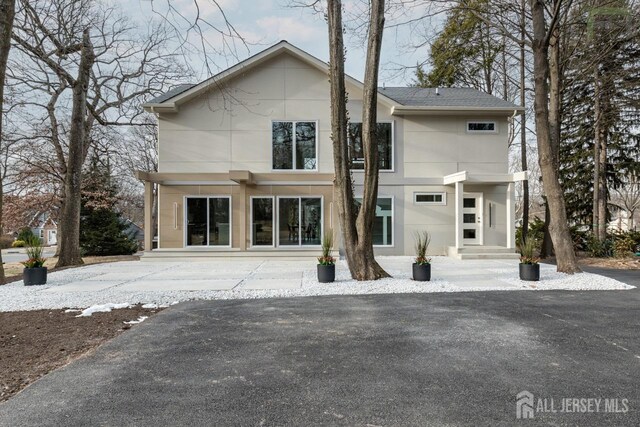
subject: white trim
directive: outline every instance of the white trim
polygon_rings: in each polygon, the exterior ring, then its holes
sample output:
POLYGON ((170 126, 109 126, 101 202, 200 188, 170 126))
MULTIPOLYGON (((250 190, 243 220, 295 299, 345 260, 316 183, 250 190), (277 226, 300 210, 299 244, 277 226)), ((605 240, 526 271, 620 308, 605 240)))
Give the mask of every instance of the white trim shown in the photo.
POLYGON ((499 134, 498 122, 494 120, 468 120, 466 123, 466 133, 473 134, 499 134), (494 130, 470 130, 469 127, 471 123, 484 124, 494 124, 494 130))
MULTIPOLYGON (((395 196, 388 196, 379 194, 376 199, 391 199, 391 244, 383 245, 385 244, 373 244, 373 248, 391 248, 395 247, 395 196)), ((362 199, 362 194, 354 196, 354 199, 362 199)))
MULTIPOLYGON (((379 169, 380 173, 395 173, 395 148, 396 144, 395 131, 395 120, 382 120, 377 122, 377 124, 384 123, 391 123, 391 169, 379 169)), ((350 168, 351 172, 363 173, 365 169, 354 169, 350 168)), ((350 121, 349 124, 354 124, 358 123, 362 125, 362 121, 350 121)), ((363 161, 364 164, 364 158, 363 161)))
POLYGON ((447 194, 445 191, 439 192, 427 192, 422 191, 418 192, 413 192, 413 200, 415 205, 434 205, 447 206, 447 194), (438 202, 428 202, 430 201, 418 202, 417 197, 422 195, 439 195, 442 197, 442 201, 438 202))
POLYGON ((314 199, 320 199, 320 211, 321 215, 320 220, 320 233, 319 238, 321 243, 324 231, 324 196, 308 195, 277 195, 276 198, 277 209, 276 220, 277 229, 275 232, 277 239, 273 241, 277 243, 276 249, 303 248, 320 248, 322 243, 315 245, 302 245, 302 233, 300 228, 302 221, 301 198, 314 199), (280 245, 280 239, 279 227, 280 225, 280 214, 279 203, 280 199, 298 199, 298 225, 299 229, 298 234, 298 245, 280 245))
POLYGON ((250 230, 250 248, 275 248, 276 242, 276 203, 275 196, 271 195, 272 196, 267 195, 265 196, 250 196, 250 216, 249 220, 250 230), (253 230, 254 232, 253 221, 253 199, 271 199, 272 203, 272 245, 254 245, 253 230))
POLYGON ((511 116, 514 111, 524 112, 524 108, 516 106, 510 107, 482 107, 460 106, 407 106, 395 105, 391 107, 391 115, 399 116, 408 115, 455 115, 472 114, 485 115, 490 113, 511 116))
POLYGON ((271 172, 280 172, 289 173, 293 172, 297 173, 302 172, 302 173, 309 172, 318 172, 319 168, 319 120, 295 120, 285 119, 281 120, 277 119, 270 119, 271 159, 271 172), (292 169, 275 169, 273 163, 273 152, 274 148, 273 143, 273 124, 276 122, 281 122, 292 123, 293 128, 292 135, 292 169), (315 169, 296 169, 296 146, 297 142, 296 137, 296 123, 307 123, 311 122, 315 123, 315 169))
POLYGON ((198 248, 233 248, 233 218, 232 195, 185 195, 183 198, 183 223, 184 227, 183 236, 183 246, 185 249, 198 248), (206 226, 207 245, 187 245, 187 207, 187 198, 194 198, 207 199, 207 228, 206 226), (229 245, 209 245, 210 222, 209 207, 208 199, 225 198, 229 200, 229 245))

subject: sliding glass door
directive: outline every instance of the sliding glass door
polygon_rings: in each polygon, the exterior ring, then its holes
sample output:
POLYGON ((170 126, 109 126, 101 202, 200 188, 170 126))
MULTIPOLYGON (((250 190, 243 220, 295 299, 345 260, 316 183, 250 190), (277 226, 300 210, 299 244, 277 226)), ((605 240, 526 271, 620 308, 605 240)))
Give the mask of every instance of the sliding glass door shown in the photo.
POLYGON ((222 197, 187 197, 185 203, 185 246, 216 246, 227 247, 231 246, 231 198, 224 196, 222 197))
POLYGON ((278 242, 279 246, 321 245, 322 224, 322 201, 320 197, 278 197, 278 242))

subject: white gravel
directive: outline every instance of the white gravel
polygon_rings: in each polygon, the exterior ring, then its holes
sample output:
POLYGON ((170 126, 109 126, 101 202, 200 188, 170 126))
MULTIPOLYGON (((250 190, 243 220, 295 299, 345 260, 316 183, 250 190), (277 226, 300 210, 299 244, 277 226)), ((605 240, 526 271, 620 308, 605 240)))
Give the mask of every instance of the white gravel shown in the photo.
POLYGON ((24 287, 22 281, 0 286, 0 311, 16 311, 42 309, 83 308, 99 305, 125 305, 141 303, 146 307, 167 306, 182 301, 200 299, 242 299, 328 295, 344 295, 412 293, 526 290, 622 290, 634 287, 603 276, 586 273, 567 275, 555 272, 555 266, 541 265, 541 282, 526 282, 518 280, 518 262, 511 260, 477 260, 461 261, 443 257, 434 257, 432 263, 432 282, 415 282, 410 279, 411 257, 379 257, 378 261, 393 277, 376 281, 358 282, 351 280, 344 261, 338 262, 336 283, 321 284, 316 281, 315 263, 307 261, 221 261, 165 263, 123 262, 87 266, 50 273, 47 285, 24 287), (192 279, 202 273, 212 279, 234 277, 239 283, 229 290, 211 290, 201 285, 195 290, 188 290, 192 279), (165 284, 177 283, 176 290, 155 290, 151 287, 133 289, 134 285, 144 282, 148 285, 151 280, 164 280, 165 284), (248 279, 265 284, 265 289, 246 289, 248 279), (294 284, 288 288, 274 289, 280 282, 294 284), (65 285, 75 286, 72 290, 58 287, 65 285), (262 281, 255 278, 271 278, 262 281))

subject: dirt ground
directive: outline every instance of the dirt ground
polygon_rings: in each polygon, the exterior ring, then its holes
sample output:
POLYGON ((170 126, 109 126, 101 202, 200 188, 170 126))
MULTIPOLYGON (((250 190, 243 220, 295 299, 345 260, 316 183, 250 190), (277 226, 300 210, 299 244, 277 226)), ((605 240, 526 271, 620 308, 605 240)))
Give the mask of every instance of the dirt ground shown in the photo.
POLYGON ((578 259, 579 265, 607 268, 632 270, 640 269, 640 257, 628 258, 601 258, 581 257, 578 259))
MULTIPOLYGON (((135 261, 139 260, 139 256, 135 255, 121 255, 119 256, 94 256, 84 257, 83 260, 85 265, 104 263, 123 261, 135 261)), ((6 283, 8 283, 19 280, 22 280, 22 273, 24 266, 18 262, 4 264, 6 283)), ((57 257, 51 257, 45 262, 45 266, 48 267, 48 272, 59 270, 54 268, 57 261, 57 257)), ((75 267, 67 267, 71 269, 75 267)))
POLYGON ((141 316, 150 316, 161 309, 143 309, 139 305, 131 308, 114 310, 107 313, 95 313, 89 317, 76 317, 77 312, 66 313, 62 310, 46 310, 15 312, 0 312, 0 402, 6 400, 29 384, 53 370, 64 365, 94 349, 101 344, 135 325, 128 325, 123 322, 137 319, 141 316))

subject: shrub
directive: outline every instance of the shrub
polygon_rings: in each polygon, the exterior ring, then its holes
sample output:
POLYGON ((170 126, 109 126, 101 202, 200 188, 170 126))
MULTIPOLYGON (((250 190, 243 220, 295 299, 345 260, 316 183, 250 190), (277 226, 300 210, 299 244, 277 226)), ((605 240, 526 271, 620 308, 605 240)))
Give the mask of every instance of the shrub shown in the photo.
POLYGON ((23 227, 19 232, 16 240, 20 240, 21 241, 26 242, 35 237, 36 237, 31 228, 27 227, 23 227))
POLYGON ((4 249, 11 248, 13 245, 14 240, 12 236, 6 235, 0 237, 0 249, 4 249))
POLYGON ((613 254, 613 242, 611 238, 607 238, 603 240, 599 240, 591 233, 588 238, 587 247, 587 251, 591 257, 611 257, 613 254))
POLYGON ((11 246, 14 248, 21 248, 25 246, 25 241, 23 240, 14 240, 11 246))
POLYGON ((42 243, 41 239, 33 235, 30 240, 26 241, 26 246, 27 248, 26 253, 28 260, 21 263, 27 268, 38 268, 43 267, 46 260, 43 256, 43 250, 42 243))
POLYGON ((625 236, 614 240, 613 247, 613 255, 617 258, 625 258, 631 256, 635 253, 636 248, 636 244, 634 240, 629 236, 625 236))

